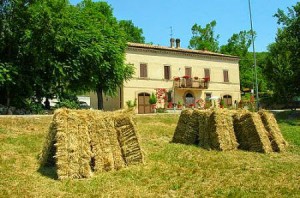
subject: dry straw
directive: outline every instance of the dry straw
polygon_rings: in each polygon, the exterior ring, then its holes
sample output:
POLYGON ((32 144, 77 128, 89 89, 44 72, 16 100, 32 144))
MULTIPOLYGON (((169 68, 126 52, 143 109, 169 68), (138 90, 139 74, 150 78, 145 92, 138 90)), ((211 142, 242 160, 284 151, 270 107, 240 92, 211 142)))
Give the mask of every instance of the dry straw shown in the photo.
POLYGON ((246 110, 232 111, 220 109, 217 109, 212 111, 204 110, 183 110, 180 116, 173 138, 172 142, 186 144, 199 144, 199 146, 208 149, 213 149, 222 151, 240 149, 251 151, 262 152, 266 153, 274 151, 282 151, 286 148, 287 144, 283 138, 275 118, 272 114, 262 110, 260 113, 252 113, 246 110))
POLYGON ((178 121, 177 128, 176 126, 175 132, 173 136, 172 142, 175 143, 189 144, 193 144, 197 143, 198 139, 198 120, 196 116, 195 118, 195 113, 193 116, 193 112, 191 109, 187 109, 182 111, 178 121))
POLYGON ((135 124, 133 120, 133 113, 126 111, 108 112, 104 112, 88 110, 76 110, 60 109, 55 112, 49 131, 41 157, 41 166, 56 164, 58 179, 73 178, 86 178, 91 177, 92 173, 113 170, 117 170, 127 165, 142 163, 143 158, 137 135, 135 124))
POLYGON ((231 114, 226 110, 219 109, 217 110, 216 110, 210 115, 209 120, 208 132, 209 134, 209 140, 210 148, 213 149, 224 151, 229 150, 236 150, 238 145, 234 132, 233 121, 231 114))
POLYGON ((270 140, 273 151, 278 152, 285 151, 287 146, 288 146, 287 142, 284 139, 282 135, 276 120, 273 114, 267 111, 261 111, 257 112, 259 113, 264 124, 266 131, 267 129, 269 140, 270 140))
POLYGON ((234 121, 235 133, 237 140, 239 144, 239 149, 259 152, 268 153, 272 151, 271 143, 270 142, 267 135, 267 132, 259 115, 260 114, 248 112, 241 112, 243 113, 238 113, 234 115, 234 121))

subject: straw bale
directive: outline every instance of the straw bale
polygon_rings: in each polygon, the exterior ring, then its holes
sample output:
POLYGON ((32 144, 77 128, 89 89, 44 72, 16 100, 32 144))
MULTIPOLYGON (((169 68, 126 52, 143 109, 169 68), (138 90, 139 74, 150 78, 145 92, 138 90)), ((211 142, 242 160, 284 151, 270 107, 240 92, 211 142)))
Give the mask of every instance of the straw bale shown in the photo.
POLYGON ((262 121, 258 113, 254 113, 241 111, 238 111, 234 116, 234 129, 237 140, 239 144, 239 149, 267 153, 272 151, 271 143, 270 142, 267 135, 267 131, 265 129, 262 121))
POLYGON ((219 109, 220 110, 215 110, 211 115, 209 121, 210 119, 210 141, 210 145, 212 149, 223 150, 221 151, 229 150, 233 150, 237 149, 238 144, 234 133, 233 120, 232 116, 230 114, 227 110, 223 110, 219 109))
POLYGON ((123 158, 124 158, 126 164, 129 165, 143 163, 143 158, 142 151, 140 145, 135 123, 131 112, 124 112, 122 113, 115 113, 115 128, 117 133, 120 146, 123 158))
POLYGON ((233 120, 231 116, 228 111, 218 109, 212 112, 208 111, 199 111, 199 146, 208 149, 214 149, 223 151, 228 150, 233 150, 237 149, 238 144, 235 137, 233 125, 233 120))
POLYGON ((210 139, 210 125, 209 121, 210 119, 211 111, 207 110, 201 110, 203 111, 198 110, 194 113, 198 115, 198 125, 199 123, 198 130, 198 134, 199 138, 198 143, 199 141, 199 146, 204 147, 202 148, 209 149, 210 147, 210 143, 209 145, 210 139))
POLYGON ((49 132, 45 142, 40 161, 41 166, 50 165, 56 165, 59 179, 71 178, 86 178, 91 177, 92 172, 99 172, 113 170, 117 170, 127 165, 136 164, 143 162, 143 157, 139 143, 137 133, 133 119, 133 113, 129 113, 128 111, 104 112, 89 110, 78 110, 58 109, 54 114, 52 122, 49 128, 49 132))
POLYGON ((56 112, 57 115, 55 117, 57 126, 56 127, 57 132, 56 137, 56 157, 55 155, 56 160, 57 172, 59 179, 72 178, 86 178, 90 177, 92 173, 90 165, 91 154, 90 145, 90 140, 88 127, 87 122, 88 122, 87 115, 78 111, 74 111, 63 109, 56 112))
POLYGON ((116 131, 114 127, 113 117, 107 113, 98 113, 94 112, 94 114, 91 120, 91 126, 89 131, 91 139, 92 161, 92 167, 95 172, 99 172, 113 170, 117 170, 124 167, 124 163, 121 152, 117 136, 116 131))
POLYGON ((175 130, 175 132, 173 136, 172 142, 175 143, 190 144, 194 144, 198 142, 198 119, 195 113, 193 116, 193 110, 187 109, 182 111, 178 121, 177 126, 175 130))
POLYGON ((278 152, 285 151, 288 144, 284 139, 281 132, 276 120, 273 114, 267 111, 264 111, 262 110, 258 112, 268 133, 269 140, 270 140, 273 151, 278 152))

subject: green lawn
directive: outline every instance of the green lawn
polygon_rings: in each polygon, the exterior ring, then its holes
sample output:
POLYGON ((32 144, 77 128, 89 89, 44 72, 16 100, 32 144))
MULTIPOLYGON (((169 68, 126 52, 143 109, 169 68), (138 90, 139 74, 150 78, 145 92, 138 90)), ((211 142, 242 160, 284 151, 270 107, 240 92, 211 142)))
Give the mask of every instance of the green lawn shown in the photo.
POLYGON ((208 151, 195 146, 191 146, 169 143, 172 138, 178 119, 179 115, 169 115, 163 114, 148 116, 137 116, 137 125, 145 158, 145 165, 133 166, 114 172, 108 172, 96 175, 90 179, 59 181, 55 179, 55 170, 50 168, 39 169, 38 159, 51 118, 50 116, 42 117, 18 118, 0 118, 0 197, 300 197, 300 120, 298 114, 281 113, 277 115, 283 135, 290 144, 289 150, 284 153, 263 154, 250 152, 238 151, 226 152, 208 151))

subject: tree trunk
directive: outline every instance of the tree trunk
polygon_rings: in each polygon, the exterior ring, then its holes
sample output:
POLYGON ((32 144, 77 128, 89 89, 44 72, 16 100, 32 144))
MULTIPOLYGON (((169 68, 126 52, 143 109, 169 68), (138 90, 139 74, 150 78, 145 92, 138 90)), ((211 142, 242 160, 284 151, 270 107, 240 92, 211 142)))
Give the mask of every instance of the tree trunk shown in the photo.
POLYGON ((99 110, 103 110, 103 93, 102 95, 103 92, 102 87, 98 87, 97 90, 97 94, 98 104, 98 108, 99 110))
POLYGON ((6 93, 6 106, 9 107, 10 107, 10 91, 8 87, 7 86, 6 93))

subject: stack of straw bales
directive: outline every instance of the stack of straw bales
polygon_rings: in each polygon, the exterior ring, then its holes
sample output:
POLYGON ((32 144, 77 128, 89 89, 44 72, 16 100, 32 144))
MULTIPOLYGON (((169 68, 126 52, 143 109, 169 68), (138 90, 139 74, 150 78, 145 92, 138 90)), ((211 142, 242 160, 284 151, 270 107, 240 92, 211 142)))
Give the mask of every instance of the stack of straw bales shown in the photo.
POLYGON ((229 150, 236 150, 238 145, 234 132, 233 121, 231 114, 227 111, 225 111, 220 109, 213 112, 212 113, 209 118, 208 126, 205 127, 209 129, 205 132, 208 133, 209 139, 209 148, 212 149, 224 151, 229 150))
POLYGON ((239 144, 239 149, 245 150, 252 151, 267 153, 271 152, 272 150, 271 144, 268 138, 267 133, 260 117, 257 113, 246 112, 246 113, 239 114, 235 114, 234 117, 235 134, 239 144))
POLYGON ((106 112, 87 110, 76 110, 60 109, 55 112, 44 147, 41 158, 41 165, 44 166, 48 165, 52 166, 56 165, 59 179, 72 178, 87 178, 91 177, 93 172, 99 172, 113 170, 117 170, 125 166, 133 164, 143 163, 143 158, 136 131, 135 124, 133 120, 133 113, 128 111, 106 112))
POLYGON ((248 111, 232 111, 220 109, 213 110, 215 111, 199 110, 184 110, 180 117, 174 134, 172 142, 176 143, 191 144, 198 144, 202 147, 208 149, 213 149, 222 151, 240 149, 266 153, 274 151, 279 152, 285 150, 287 144, 282 135, 273 114, 266 111, 262 111, 258 113, 252 113, 248 111))
POLYGON ((277 152, 285 151, 288 144, 284 139, 279 128, 276 120, 273 114, 267 111, 260 111, 258 112, 260 115, 262 120, 266 130, 267 130, 268 134, 267 134, 271 143, 272 149, 277 152))
POLYGON ((198 137, 198 133, 197 118, 191 109, 187 109, 182 111, 176 128, 175 131, 172 142, 176 143, 189 144, 193 144, 197 143, 198 137))

